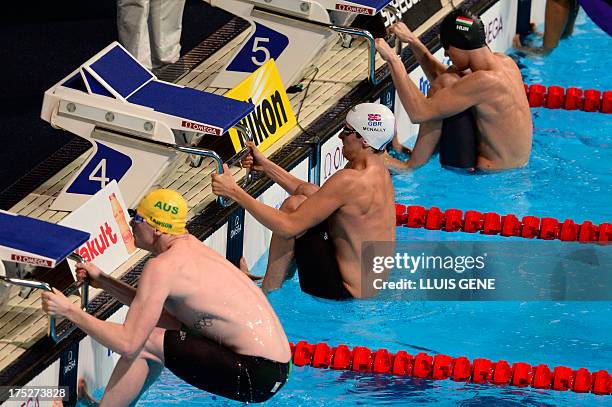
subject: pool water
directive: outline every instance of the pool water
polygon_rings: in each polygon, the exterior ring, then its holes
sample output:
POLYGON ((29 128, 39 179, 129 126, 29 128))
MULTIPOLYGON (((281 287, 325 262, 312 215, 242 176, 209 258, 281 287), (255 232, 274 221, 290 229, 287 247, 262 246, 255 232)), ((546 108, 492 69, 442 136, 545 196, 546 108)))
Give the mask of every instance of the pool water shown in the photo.
MULTIPOLYGON (((420 352, 515 362, 582 367, 591 370, 612 369, 612 302, 393 302, 359 301, 335 302, 313 298, 300 292, 296 279, 268 296, 290 340, 366 346, 372 349, 404 350, 413 354, 420 352)), ((526 168, 501 173, 465 175, 443 170, 435 158, 415 173, 393 177, 397 202, 466 210, 493 211, 503 214, 549 216, 562 220, 569 218, 578 223, 588 219, 595 224, 611 220, 612 184, 612 122, 609 115, 559 110, 533 109, 535 131, 532 157, 526 168)), ((430 380, 294 367, 289 382, 267 405, 367 405, 410 404, 480 406, 505 406, 612 405, 609 397, 584 394, 430 380)), ((575 34, 546 58, 514 55, 522 70, 526 83, 612 90, 612 76, 606 72, 611 63, 612 40, 592 23, 581 10, 576 23, 575 34)), ((200 391, 181 381, 166 370, 139 402, 138 406, 238 404, 200 391)), ((504 238, 398 228, 399 241, 452 239, 463 240, 504 238)), ((264 256, 255 266, 254 273, 263 274, 267 260, 264 256)))

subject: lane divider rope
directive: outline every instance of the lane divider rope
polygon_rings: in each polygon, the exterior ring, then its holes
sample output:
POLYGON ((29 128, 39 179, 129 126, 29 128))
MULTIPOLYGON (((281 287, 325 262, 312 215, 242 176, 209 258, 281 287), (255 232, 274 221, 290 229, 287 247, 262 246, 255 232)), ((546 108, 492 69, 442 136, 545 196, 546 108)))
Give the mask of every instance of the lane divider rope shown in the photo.
POLYGON ((612 224, 606 222, 596 225, 589 221, 585 221, 581 224, 576 224, 572 219, 567 219, 562 222, 554 218, 548 217, 541 218, 533 216, 524 216, 520 221, 515 215, 509 214, 503 216, 494 212, 481 213, 470 209, 464 213, 458 209, 448 209, 443 211, 436 207, 426 208, 414 205, 408 206, 396 203, 396 225, 414 228, 424 228, 430 230, 440 230, 448 232, 454 232, 479 233, 489 235, 513 236, 531 239, 574 241, 585 243, 591 242, 606 243, 612 241, 612 224))
POLYGON ((565 89, 559 86, 548 86, 548 88, 539 84, 534 84, 530 85, 524 84, 530 107, 543 107, 551 109, 580 110, 587 112, 591 112, 612 113, 612 91, 606 91, 602 92, 594 89, 588 89, 583 92, 580 88, 572 87, 565 89))
POLYGON ((296 367, 308 365, 315 368, 341 370, 417 377, 423 379, 445 380, 449 378, 456 381, 507 386, 528 387, 564 391, 568 390, 579 393, 593 393, 597 395, 612 395, 612 377, 605 369, 592 373, 584 368, 574 369, 564 366, 557 366, 552 369, 545 364, 533 365, 522 362, 516 362, 511 365, 505 360, 493 361, 483 358, 478 358, 471 361, 463 356, 454 358, 443 354, 433 356, 423 353, 412 355, 404 351, 399 351, 392 355, 386 348, 373 351, 366 347, 356 346, 351 349, 343 344, 333 347, 325 343, 311 344, 301 340, 296 344, 290 343, 293 363, 296 367))

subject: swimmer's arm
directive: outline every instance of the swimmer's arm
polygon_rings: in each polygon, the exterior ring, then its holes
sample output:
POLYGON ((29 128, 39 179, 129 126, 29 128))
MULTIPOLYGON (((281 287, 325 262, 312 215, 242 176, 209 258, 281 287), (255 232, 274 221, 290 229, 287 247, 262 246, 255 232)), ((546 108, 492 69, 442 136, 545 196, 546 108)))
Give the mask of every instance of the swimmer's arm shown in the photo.
POLYGON ((101 320, 83 311, 76 303, 67 317, 86 333, 104 346, 124 356, 132 358, 139 354, 160 317, 164 303, 168 296, 171 283, 169 273, 165 273, 156 265, 159 260, 153 259, 148 262, 143 271, 139 281, 139 287, 126 316, 125 322, 121 324, 101 320))
POLYGON ((445 65, 432 55, 428 48, 419 40, 410 44, 410 47, 417 61, 423 70, 427 78, 432 83, 438 76, 446 71, 448 67, 445 65))
POLYGON ((410 118, 413 123, 422 123, 434 120, 440 120, 452 116, 484 101, 488 97, 497 84, 496 80, 490 73, 479 71, 466 75, 450 86, 437 90, 432 97, 426 98, 409 78, 400 60, 396 58, 390 62, 392 77, 401 101, 410 118))
POLYGON ((419 115, 416 117, 422 121, 419 122, 427 122, 433 120, 439 120, 453 116, 481 103, 491 99, 495 94, 499 88, 497 79, 491 73, 483 71, 477 71, 463 77, 450 86, 437 90, 433 96, 426 99, 420 108, 419 115))
MULTIPOLYGON (((135 288, 103 272, 98 279, 98 283, 102 289, 123 304, 127 306, 130 306, 137 292, 135 288)), ((180 324, 173 315, 169 313, 164 309, 157 324, 157 327, 168 329, 176 329, 180 324)))
POLYGON ((109 275, 105 274, 101 274, 97 281, 101 289, 102 289, 123 304, 129 306, 136 294, 136 289, 133 287, 109 275))
POLYGON ((416 86, 409 77, 400 58, 396 55, 387 61, 391 74, 393 82, 400 98, 400 100, 409 117, 413 123, 420 123, 417 119, 417 115, 420 111, 420 106, 425 102, 426 98, 416 86))
POLYGON ((385 166, 387 167, 392 174, 397 174, 412 171, 413 167, 410 162, 410 159, 406 161, 402 161, 395 158, 391 156, 385 152, 383 158, 385 166))
POLYGON ((349 171, 343 169, 334 174, 320 189, 306 200, 293 213, 287 213, 266 205, 252 197, 241 188, 237 188, 230 197, 242 206, 262 224, 274 232, 285 238, 293 238, 325 220, 339 208, 356 192, 352 190, 354 182, 349 171))
POLYGON ((262 163, 263 171, 271 180, 280 185, 285 191, 291 195, 295 195, 300 185, 308 183, 296 177, 287 171, 270 160, 268 158, 262 163))
POLYGON ((388 32, 395 34, 397 38, 407 44, 411 49, 417 61, 422 68, 429 81, 433 81, 437 76, 446 70, 446 66, 445 66, 433 56, 429 50, 413 32, 402 22, 398 22, 388 28, 388 32))
POLYGON ((439 142, 441 135, 441 133, 439 125, 433 125, 433 123, 426 123, 421 126, 415 145, 411 152, 408 161, 402 161, 392 157, 386 153, 383 157, 386 167, 393 173, 402 173, 409 172, 427 163, 434 152, 439 142))

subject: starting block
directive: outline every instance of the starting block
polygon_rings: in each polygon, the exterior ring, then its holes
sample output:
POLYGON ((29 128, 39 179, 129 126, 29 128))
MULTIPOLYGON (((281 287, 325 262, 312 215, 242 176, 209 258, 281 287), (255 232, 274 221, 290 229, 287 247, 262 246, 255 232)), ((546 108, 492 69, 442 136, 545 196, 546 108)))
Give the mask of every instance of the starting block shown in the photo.
MULTIPOLYGON (((158 80, 153 74, 135 59, 118 43, 114 42, 101 51, 61 81, 45 92, 41 117, 55 127, 67 130, 92 142, 94 152, 53 203, 51 210, 73 211, 113 180, 116 180, 128 206, 133 208, 167 167, 176 159, 179 152, 212 158, 217 161, 218 171, 223 172, 221 158, 213 151, 194 147, 205 134, 221 136, 233 127, 251 140, 250 132, 238 123, 255 109, 252 104, 158 80), (93 132, 102 128, 107 132, 93 132)), ((192 165, 199 165, 198 159, 192 159, 192 165)), ((245 149, 237 155, 245 154, 249 149, 245 149)))
MULTIPOLYGON (((25 264, 39 267, 54 268, 62 261, 67 258, 82 262, 83 260, 73 251, 89 240, 90 234, 82 231, 19 215, 4 211, 0 211, 0 263, 1 269, 5 269, 1 262, 9 262, 25 264)), ((37 289, 52 291, 51 287, 48 283, 22 278, 0 275, 0 280, 8 284, 37 289)), ((85 309, 88 302, 88 282, 82 283, 75 282, 62 292, 66 295, 71 295, 81 288, 81 307, 85 309)), ((63 338, 56 334, 55 317, 50 317, 49 326, 49 335, 56 343, 63 338)))
MULTIPOLYGON (((248 21, 252 27, 252 34, 242 45, 220 72, 215 77, 210 85, 219 88, 232 88, 265 63, 271 58, 275 60, 285 87, 288 87, 300 81, 316 59, 337 42, 337 33, 367 38, 370 48, 368 78, 373 84, 377 84, 374 73, 375 48, 373 36, 365 30, 348 26, 358 14, 372 16, 382 12, 392 14, 396 21, 400 20, 397 9, 391 6, 392 0, 264 0, 205 0, 213 6, 223 9, 248 21)), ((401 42, 397 41, 398 52, 401 52, 401 42)))

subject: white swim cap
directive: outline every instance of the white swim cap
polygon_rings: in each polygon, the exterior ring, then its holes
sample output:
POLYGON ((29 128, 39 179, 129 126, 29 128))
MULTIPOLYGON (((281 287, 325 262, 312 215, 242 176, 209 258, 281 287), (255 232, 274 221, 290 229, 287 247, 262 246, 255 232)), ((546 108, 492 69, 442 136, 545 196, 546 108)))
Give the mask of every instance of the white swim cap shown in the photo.
POLYGON ((350 124, 368 144, 368 145, 377 150, 382 150, 392 139, 394 135, 395 125, 395 120, 393 112, 387 107, 381 104, 375 103, 363 103, 355 106, 350 110, 346 117, 346 123, 350 124))

